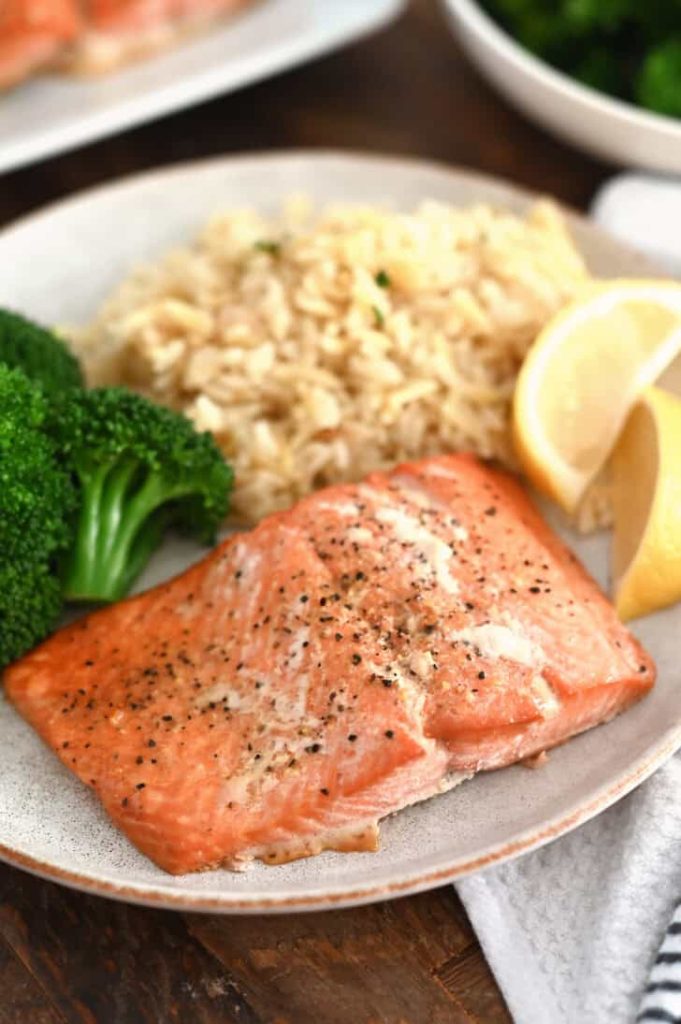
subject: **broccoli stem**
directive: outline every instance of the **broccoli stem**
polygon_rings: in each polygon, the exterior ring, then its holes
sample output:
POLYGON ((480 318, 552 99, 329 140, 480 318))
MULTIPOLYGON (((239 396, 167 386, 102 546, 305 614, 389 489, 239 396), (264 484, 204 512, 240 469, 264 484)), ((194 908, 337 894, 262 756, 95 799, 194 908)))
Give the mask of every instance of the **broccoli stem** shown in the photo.
MULTIPOLYGON (((104 488, 109 467, 105 465, 98 470, 89 474, 87 478, 87 500, 82 505, 73 547, 64 576, 64 580, 67 587, 71 586, 71 575, 76 566, 82 574, 95 563, 99 536, 99 513, 102 500, 102 492, 104 488)), ((72 586, 79 587, 78 580, 74 578, 72 586)), ((84 486, 85 482, 81 477, 81 482, 84 486)))
POLYGON ((114 602, 126 595, 153 552, 160 544, 170 517, 169 502, 182 496, 186 489, 181 486, 172 487, 151 469, 140 481, 140 465, 135 459, 122 459, 93 471, 87 465, 79 473, 82 489, 82 505, 72 552, 63 572, 64 593, 67 600, 114 602))

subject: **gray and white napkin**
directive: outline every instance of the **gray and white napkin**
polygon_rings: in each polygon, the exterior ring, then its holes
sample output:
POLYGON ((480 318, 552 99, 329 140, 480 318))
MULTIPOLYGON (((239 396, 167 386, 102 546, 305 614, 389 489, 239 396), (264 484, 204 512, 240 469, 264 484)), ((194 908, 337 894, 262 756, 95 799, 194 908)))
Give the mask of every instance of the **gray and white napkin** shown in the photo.
MULTIPOLYGON (((681 752, 636 791, 592 821, 538 851, 460 881, 456 886, 516 1024, 681 1024, 681 912, 675 908, 681 895, 681 752)), ((625 174, 605 187, 594 202, 593 215, 607 230, 650 255, 671 272, 681 273, 681 182, 625 174)))
POLYGON ((677 756, 637 790, 597 818, 551 844, 520 859, 460 881, 456 886, 516 1024, 634 1024, 656 959, 681 888, 681 754, 677 756))
POLYGON ((642 1023, 655 1021, 676 1024, 681 1020, 681 903, 679 903, 667 929, 663 943, 657 956, 645 988, 640 1010, 637 1020, 642 1023))

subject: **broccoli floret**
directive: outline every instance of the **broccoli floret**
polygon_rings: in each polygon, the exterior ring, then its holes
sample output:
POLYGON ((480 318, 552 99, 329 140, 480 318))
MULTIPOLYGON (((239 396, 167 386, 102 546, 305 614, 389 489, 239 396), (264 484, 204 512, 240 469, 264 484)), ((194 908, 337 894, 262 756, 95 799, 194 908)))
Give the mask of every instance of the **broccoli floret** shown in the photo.
POLYGON ((669 40, 651 50, 644 60, 637 86, 637 98, 642 105, 654 111, 674 117, 681 117, 681 37, 669 40))
POLYGON ((637 0, 563 0, 563 14, 567 23, 576 31, 583 32, 598 29, 612 30, 619 27, 636 12, 637 0))
POLYGON ((645 4, 630 0, 484 0, 485 6, 518 41, 552 65, 593 87, 628 100, 633 100, 656 111, 681 117, 681 39, 679 35, 681 0, 646 0, 645 4))
POLYGON ((55 624, 61 607, 60 585, 57 574, 59 557, 71 542, 72 531, 71 520, 76 501, 76 492, 70 477, 59 462, 53 441, 47 432, 48 404, 44 393, 21 372, 0 365, 0 666, 19 656, 44 637, 55 624))
POLYGON ((60 393, 67 389, 84 385, 79 362, 63 342, 53 334, 16 313, 0 309, 0 363, 19 369, 48 393, 60 393))
POLYGON ((569 28, 564 17, 555 11, 555 3, 550 0, 488 0, 488 5, 492 13, 496 15, 505 27, 524 45, 537 54, 544 55, 554 47, 564 42, 569 28))
POLYGON ((588 49, 580 62, 575 65, 574 72, 576 78, 592 88, 616 95, 622 94, 625 90, 627 85, 625 64, 620 55, 614 53, 604 46, 588 49))
POLYGON ((33 559, 35 553, 49 557, 68 546, 71 534, 68 517, 75 503, 75 492, 69 476, 57 463, 54 444, 47 432, 48 405, 44 393, 19 371, 10 369, 0 364, 0 567, 10 561, 19 563, 33 559))
POLYGON ((54 437, 62 456, 73 475, 80 493, 80 509, 77 517, 75 541, 64 566, 63 579, 65 598, 76 601, 113 601, 125 596, 170 526, 209 544, 226 514, 233 476, 211 435, 198 433, 187 418, 122 388, 101 388, 88 391, 71 391, 54 410, 54 437))
POLYGON ((53 568, 43 563, 19 566, 8 565, 3 558, 3 564, 0 570, 0 667, 4 667, 24 654, 47 636, 56 625, 63 603, 60 581, 53 568))

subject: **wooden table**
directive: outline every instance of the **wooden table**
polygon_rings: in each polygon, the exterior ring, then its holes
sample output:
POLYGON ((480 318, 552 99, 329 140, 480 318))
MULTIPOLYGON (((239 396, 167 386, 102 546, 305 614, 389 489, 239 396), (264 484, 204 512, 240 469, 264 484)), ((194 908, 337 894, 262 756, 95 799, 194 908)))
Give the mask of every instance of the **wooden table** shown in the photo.
MULTIPOLYGON (((175 1024, 502 1024, 511 1020, 452 886, 379 906, 314 915, 241 918, 194 916, 129 907, 78 894, 0 866, 0 1024, 175 1024)), ((414 0, 401 20, 388 29, 337 54, 254 87, 0 179, 0 225, 33 208, 95 183, 159 164, 234 151, 283 147, 342 147, 425 156, 507 177, 582 208, 610 170, 562 146, 522 119, 485 86, 456 49, 434 0, 414 0)))

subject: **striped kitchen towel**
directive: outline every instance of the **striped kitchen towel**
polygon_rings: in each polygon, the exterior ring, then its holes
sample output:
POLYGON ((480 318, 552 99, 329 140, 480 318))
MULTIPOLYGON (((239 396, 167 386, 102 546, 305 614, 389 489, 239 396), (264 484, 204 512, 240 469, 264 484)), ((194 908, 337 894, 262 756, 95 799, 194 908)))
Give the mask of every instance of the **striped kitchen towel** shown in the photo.
MULTIPOLYGON (((506 999, 515 1024, 634 1024, 669 922, 681 892, 681 752, 635 791, 593 820, 543 848, 455 883, 492 969, 506 999)), ((681 933, 673 935, 676 950, 681 950, 681 933)), ((654 1024, 655 1018, 647 1017, 644 1024, 654 1024)))
POLYGON ((676 909, 653 967, 645 990, 637 1020, 641 1024, 652 1024, 657 1021, 666 1024, 681 1024, 681 902, 676 909))

